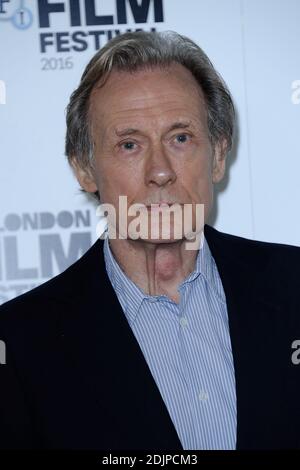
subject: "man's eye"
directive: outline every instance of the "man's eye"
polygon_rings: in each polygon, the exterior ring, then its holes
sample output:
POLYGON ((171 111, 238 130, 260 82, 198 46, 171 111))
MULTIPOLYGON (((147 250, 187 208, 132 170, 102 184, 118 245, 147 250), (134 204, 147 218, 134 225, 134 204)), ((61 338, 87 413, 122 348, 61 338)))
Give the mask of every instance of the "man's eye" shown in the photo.
POLYGON ((189 139, 190 136, 186 134, 180 134, 176 136, 176 141, 179 143, 186 143, 189 139))
POLYGON ((134 149, 136 144, 133 142, 129 141, 127 142, 123 142, 121 145, 122 148, 126 150, 132 150, 134 149))

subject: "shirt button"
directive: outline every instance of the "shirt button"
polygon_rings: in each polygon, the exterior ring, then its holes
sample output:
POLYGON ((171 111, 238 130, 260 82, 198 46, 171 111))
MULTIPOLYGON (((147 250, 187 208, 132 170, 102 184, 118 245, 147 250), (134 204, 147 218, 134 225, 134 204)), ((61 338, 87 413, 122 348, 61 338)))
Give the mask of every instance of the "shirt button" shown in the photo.
POLYGON ((207 401, 209 397, 207 392, 203 390, 201 390, 199 394, 199 397, 200 401, 205 402, 207 401))
POLYGON ((180 320, 181 327, 182 325, 183 327, 188 325, 188 321, 186 317, 181 317, 180 320))

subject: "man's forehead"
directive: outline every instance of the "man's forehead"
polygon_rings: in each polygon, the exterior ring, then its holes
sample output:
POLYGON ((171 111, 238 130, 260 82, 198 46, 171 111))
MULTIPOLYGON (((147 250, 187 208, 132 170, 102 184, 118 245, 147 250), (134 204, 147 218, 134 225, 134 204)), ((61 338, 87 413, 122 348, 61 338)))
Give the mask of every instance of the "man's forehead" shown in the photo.
POLYGON ((191 95, 192 98, 196 94, 204 101, 203 91, 192 74, 187 68, 178 63, 174 63, 166 67, 155 67, 139 69, 135 71, 112 70, 104 84, 95 85, 90 97, 90 104, 96 106, 102 102, 106 104, 110 103, 111 106, 117 106, 120 99, 125 103, 130 100, 138 106, 140 101, 149 99, 153 100, 166 98, 175 99, 180 94, 191 95))
MULTIPOLYGON (((192 80, 196 82, 196 80, 191 72, 188 68, 181 64, 176 62, 173 62, 169 64, 159 65, 146 65, 138 67, 135 69, 122 69, 113 67, 111 71, 105 80, 105 84, 112 82, 122 81, 127 78, 131 80, 142 78, 143 79, 157 74, 168 77, 180 76, 192 80)), ((100 80, 98 86, 101 88, 102 84, 100 80)), ((97 83, 95 87, 97 88, 97 83)))
POLYGON ((166 70, 159 68, 138 71, 134 73, 114 71, 104 85, 96 90, 91 97, 89 112, 93 127, 105 127, 105 134, 125 134, 130 135, 150 125, 158 125, 166 129, 167 127, 180 128, 186 127, 202 120, 206 120, 206 106, 204 98, 199 92, 200 88, 193 76, 187 69, 178 64, 170 67, 166 70), (174 70, 179 73, 174 75, 174 70))

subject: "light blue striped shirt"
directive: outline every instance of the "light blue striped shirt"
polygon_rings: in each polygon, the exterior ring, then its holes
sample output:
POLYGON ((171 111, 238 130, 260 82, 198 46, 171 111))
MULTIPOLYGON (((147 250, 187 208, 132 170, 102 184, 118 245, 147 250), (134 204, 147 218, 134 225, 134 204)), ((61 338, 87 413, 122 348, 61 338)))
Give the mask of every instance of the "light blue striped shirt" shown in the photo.
POLYGON ((236 449, 236 398, 234 369, 225 296, 216 265, 205 238, 202 246, 198 251, 195 269, 179 286, 180 300, 179 305, 165 295, 151 296, 144 293, 121 269, 110 249, 108 238, 105 238, 103 249, 107 273, 131 328, 139 344, 173 422, 184 450, 193 450, 236 449))

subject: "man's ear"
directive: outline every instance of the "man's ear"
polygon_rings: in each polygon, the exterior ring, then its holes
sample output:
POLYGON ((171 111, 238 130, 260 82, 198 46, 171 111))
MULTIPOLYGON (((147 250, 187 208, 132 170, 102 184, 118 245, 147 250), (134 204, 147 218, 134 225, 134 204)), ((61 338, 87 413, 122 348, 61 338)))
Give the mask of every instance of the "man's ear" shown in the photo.
POLYGON ((223 178, 225 171, 226 165, 227 147, 227 143, 226 139, 222 139, 222 140, 218 142, 215 146, 214 152, 213 163, 212 179, 213 183, 217 183, 221 181, 223 178))
POLYGON ((72 168, 79 183, 82 188, 87 192, 94 193, 98 190, 93 174, 92 169, 88 167, 84 169, 80 167, 75 159, 72 159, 71 162, 72 168))

